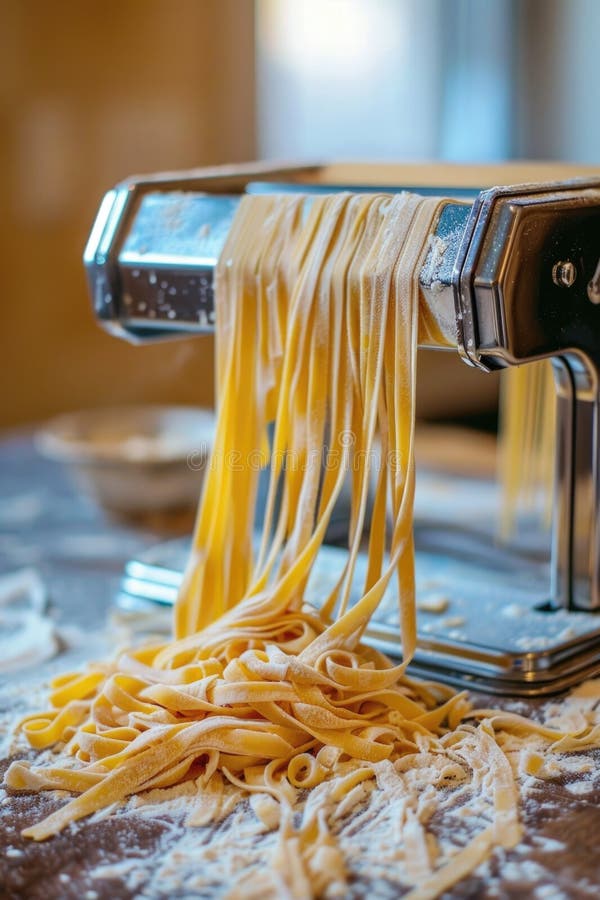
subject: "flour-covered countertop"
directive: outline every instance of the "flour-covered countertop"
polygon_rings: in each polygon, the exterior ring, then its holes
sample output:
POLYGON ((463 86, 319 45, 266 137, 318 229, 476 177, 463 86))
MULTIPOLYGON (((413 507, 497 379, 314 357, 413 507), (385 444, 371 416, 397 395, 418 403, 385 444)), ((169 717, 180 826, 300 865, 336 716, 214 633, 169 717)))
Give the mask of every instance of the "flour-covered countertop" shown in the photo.
MULTIPOLYGON (((111 520, 76 492, 62 468, 38 457, 28 436, 6 437, 0 444, 0 576, 25 570, 35 573, 49 597, 48 617, 58 641, 57 655, 14 674, 0 674, 0 741, 9 746, 9 732, 18 716, 44 702, 42 685, 51 675, 107 653, 114 638, 104 627, 126 560, 180 530, 183 522, 131 524, 111 520)), ((194 859, 193 840, 205 849, 212 836, 204 829, 188 829, 182 824, 181 799, 162 809, 150 806, 79 824, 41 845, 22 840, 19 830, 62 804, 59 798, 46 795, 8 795, 0 789, 0 898, 55 898, 95 900, 141 897, 219 897, 225 895, 218 883, 193 889, 191 881, 179 885, 173 874, 194 859)), ((555 899, 600 897, 600 853, 597 839, 600 828, 600 764, 593 752, 584 766, 575 764, 546 781, 532 783, 523 797, 522 814, 528 831, 525 840, 512 852, 498 852, 484 868, 461 883, 448 896, 469 898, 482 897, 555 899)), ((394 898, 400 895, 391 871, 389 879, 358 877, 348 897, 394 898)), ((533 702, 501 701, 513 711, 526 712, 536 709, 533 702)), ((497 697, 482 702, 501 706, 497 697)), ((6 759, 0 765, 0 773, 7 767, 6 759)))

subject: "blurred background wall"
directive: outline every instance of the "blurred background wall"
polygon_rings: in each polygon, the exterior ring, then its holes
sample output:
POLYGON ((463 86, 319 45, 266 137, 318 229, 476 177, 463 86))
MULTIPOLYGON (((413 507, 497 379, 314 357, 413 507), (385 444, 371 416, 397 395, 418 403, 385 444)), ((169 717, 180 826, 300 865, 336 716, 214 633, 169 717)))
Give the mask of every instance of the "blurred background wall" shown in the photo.
POLYGON ((600 3, 596 0, 300 0, 257 0, 257 62, 258 150, 263 157, 289 156, 413 160, 450 160, 462 162, 486 162, 520 158, 552 159, 600 164, 600 75, 598 71, 598 36, 600 32, 600 3))
POLYGON ((255 156, 254 101, 254 8, 246 0, 0 0, 0 252, 2 259, 2 293, 0 301, 0 425, 31 421, 65 409, 137 400, 207 402, 212 400, 212 343, 208 341, 135 348, 102 333, 92 317, 80 258, 102 193, 132 173, 248 159, 255 156))
POLYGON ((240 161, 258 157, 486 161, 531 157, 600 164, 600 79, 597 66, 600 7, 598 0, 126 0, 0 0, 0 152, 2 295, 0 303, 0 427, 32 421, 66 409, 130 401, 212 402, 212 346, 209 340, 184 341, 135 349, 101 332, 91 316, 81 261, 82 249, 103 191, 131 173, 240 161))

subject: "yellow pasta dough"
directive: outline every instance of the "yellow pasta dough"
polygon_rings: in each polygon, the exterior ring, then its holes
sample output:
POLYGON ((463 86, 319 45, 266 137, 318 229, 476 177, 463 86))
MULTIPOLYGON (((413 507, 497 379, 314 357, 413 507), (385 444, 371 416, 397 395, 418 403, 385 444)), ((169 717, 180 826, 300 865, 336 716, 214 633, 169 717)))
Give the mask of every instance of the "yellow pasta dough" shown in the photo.
POLYGON ((500 522, 500 536, 506 540, 514 533, 520 513, 536 516, 547 528, 550 524, 552 512, 556 415, 556 403, 552 364, 546 360, 508 369, 502 373, 501 388, 499 443, 500 479, 502 503, 500 522))
MULTIPOLYGON (((255 814, 280 827, 280 841, 272 865, 285 873, 291 896, 309 896, 322 890, 322 867, 315 862, 318 847, 339 881, 344 879, 344 863, 323 814, 317 813, 300 832, 294 830, 290 811, 300 791, 328 785, 329 799, 350 809, 367 781, 422 764, 484 758, 494 778, 492 823, 449 865, 432 872, 420 823, 407 814, 404 821, 414 846, 415 897, 433 897, 471 870, 496 845, 512 847, 520 837, 514 779, 493 730, 527 727, 516 717, 472 713, 465 697, 441 686, 416 682, 404 675, 416 642, 412 527, 415 360, 420 327, 418 274, 441 201, 408 195, 333 195, 307 201, 303 196, 243 197, 218 266, 216 278, 217 344, 217 432, 198 513, 192 553, 175 613, 173 641, 130 651, 114 662, 54 681, 49 712, 27 718, 21 726, 34 748, 66 744, 53 768, 13 762, 5 781, 13 789, 64 789, 78 795, 24 834, 41 841, 71 823, 135 793, 195 779, 203 804, 189 821, 198 825, 225 814, 222 786, 226 781, 257 797, 255 814), (305 604, 304 591, 335 504, 347 479, 352 489, 349 546, 344 572, 319 611, 305 604), (402 660, 398 665, 360 642, 366 627, 392 578, 397 579, 401 609, 402 660), (253 549, 259 471, 267 466, 271 477, 259 548, 253 549), (356 586, 355 563, 368 523, 366 583, 356 586), (372 518, 366 523, 368 491, 376 483, 372 518), (481 726, 459 724, 467 714, 484 719, 481 726), (276 814, 264 795, 276 799, 282 814, 276 814), (271 442, 267 427, 276 422, 271 442)), ((435 324, 428 310, 420 325, 430 333, 435 324)), ((549 743, 563 737, 547 733, 549 743)))
MULTIPOLYGON (((217 434, 198 515, 192 555, 175 613, 175 642, 130 654, 99 685, 96 677, 82 679, 91 703, 81 702, 82 677, 58 685, 59 711, 24 722, 25 732, 37 748, 70 736, 69 750, 87 765, 76 771, 48 773, 49 785, 64 783, 83 794, 27 833, 40 840, 68 823, 140 789, 172 783, 213 763, 227 777, 245 784, 246 772, 270 765, 296 785, 321 781, 328 771, 312 761, 325 746, 368 764, 416 750, 415 735, 438 729, 463 706, 462 699, 439 687, 433 698, 400 680, 416 646, 412 530, 415 354, 418 334, 418 271, 439 202, 407 194, 395 197, 338 195, 316 199, 307 212, 304 198, 244 197, 217 269, 217 434), (350 544, 345 571, 321 612, 306 607, 302 594, 345 478, 352 481, 350 544), (401 596, 403 663, 394 667, 383 656, 360 645, 360 639, 389 582, 396 576, 401 596), (371 522, 368 574, 359 601, 349 604, 356 560, 363 536, 376 432, 382 441, 375 508, 371 522), (267 464, 272 469, 261 546, 254 559, 252 541, 259 472, 267 464), (386 501, 391 507, 395 523, 386 549, 386 501), (267 425, 274 418, 275 430, 269 455, 267 425)), ((27 782, 30 770, 18 765, 10 770, 8 783, 27 782)))

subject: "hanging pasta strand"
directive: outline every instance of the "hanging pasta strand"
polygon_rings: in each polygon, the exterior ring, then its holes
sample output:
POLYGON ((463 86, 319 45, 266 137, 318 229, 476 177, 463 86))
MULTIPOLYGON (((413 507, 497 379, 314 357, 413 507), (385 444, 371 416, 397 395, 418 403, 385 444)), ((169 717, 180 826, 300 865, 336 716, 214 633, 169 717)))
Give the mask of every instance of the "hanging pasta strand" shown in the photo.
POLYGON ((521 514, 538 519, 545 528, 550 527, 552 511, 556 409, 555 388, 551 362, 542 361, 508 369, 502 373, 500 399, 499 448, 499 479, 501 490, 500 538, 506 541, 514 534, 521 514))

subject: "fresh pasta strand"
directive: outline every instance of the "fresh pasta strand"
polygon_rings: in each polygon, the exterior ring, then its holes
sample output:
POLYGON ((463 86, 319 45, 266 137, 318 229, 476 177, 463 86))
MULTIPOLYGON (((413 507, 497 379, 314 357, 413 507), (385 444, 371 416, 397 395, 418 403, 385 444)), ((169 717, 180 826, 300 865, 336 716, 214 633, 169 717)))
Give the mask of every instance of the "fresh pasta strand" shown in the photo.
MULTIPOLYGON (((196 523, 193 548, 174 616, 174 640, 132 650, 84 675, 61 676, 53 685, 52 710, 24 720, 23 732, 36 749, 66 744, 51 769, 15 761, 6 772, 5 783, 14 790, 64 789, 78 795, 23 834, 42 841, 82 818, 138 792, 194 780, 206 804, 189 819, 199 825, 224 814, 223 785, 228 782, 250 795, 269 795, 256 805, 270 821, 274 800, 280 805, 278 848, 271 865, 293 896, 307 896, 324 888, 314 849, 326 850, 340 882, 347 875, 328 822, 327 802, 351 811, 366 782, 384 783, 390 772, 402 784, 402 772, 424 760, 452 757, 477 770, 474 760, 488 758, 496 782, 490 825, 457 859, 458 865, 432 872, 418 821, 408 813, 425 880, 414 896, 431 896, 469 871, 496 845, 513 846, 519 835, 516 795, 509 766, 494 736, 495 726, 522 728, 513 716, 500 719, 484 710, 480 726, 460 725, 471 714, 468 699, 441 686, 416 682, 404 674, 416 645, 413 544, 415 362, 419 328, 432 335, 436 326, 430 310, 420 315, 418 276, 441 201, 409 195, 339 195, 307 199, 300 196, 251 196, 241 201, 216 273, 217 349, 217 430, 196 523), (347 565, 321 610, 306 605, 303 593, 345 480, 351 480, 352 502, 347 565), (402 661, 397 665, 360 641, 392 578, 397 579, 401 610, 402 661), (382 448, 368 547, 367 578, 354 602, 356 562, 367 517, 367 499, 378 433, 382 448), (259 474, 269 467, 270 484, 258 553, 253 546, 259 474), (316 791, 314 813, 297 832, 290 815, 301 790, 316 791), (386 529, 386 508, 392 512, 393 528, 386 529), (276 423, 270 446, 268 425, 276 423)), ((577 736, 576 745, 596 740, 593 732, 577 736)))
POLYGON ((499 448, 499 479, 501 487, 502 504, 500 518, 500 537, 505 541, 514 534, 520 512, 536 516, 547 529, 551 523, 553 494, 555 434, 556 424, 556 399, 552 364, 547 360, 509 368, 502 373, 500 397, 499 448))

